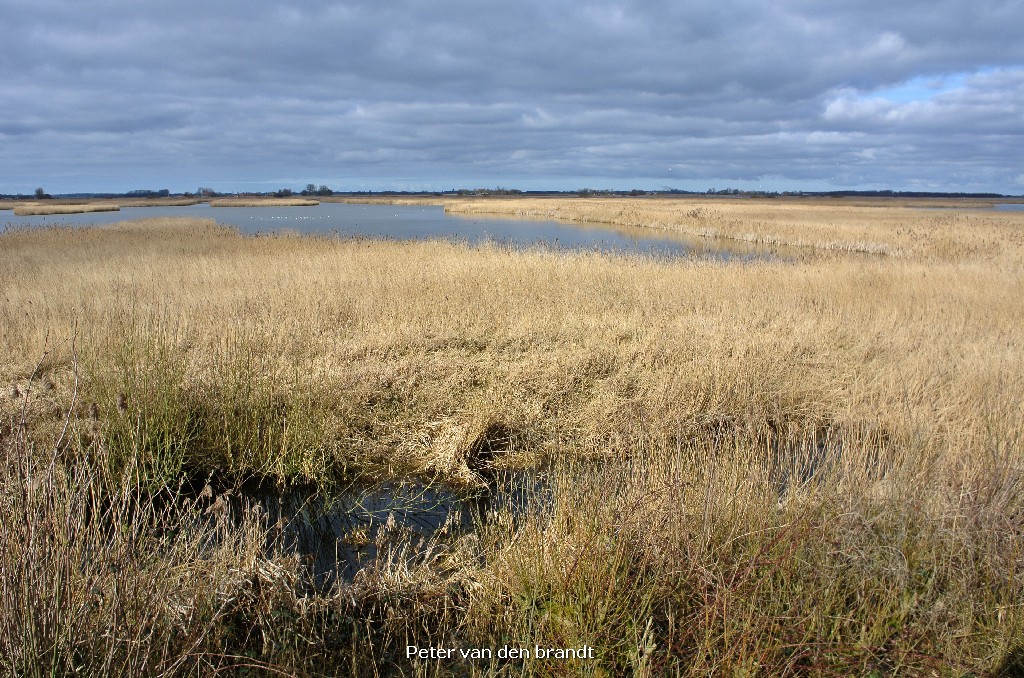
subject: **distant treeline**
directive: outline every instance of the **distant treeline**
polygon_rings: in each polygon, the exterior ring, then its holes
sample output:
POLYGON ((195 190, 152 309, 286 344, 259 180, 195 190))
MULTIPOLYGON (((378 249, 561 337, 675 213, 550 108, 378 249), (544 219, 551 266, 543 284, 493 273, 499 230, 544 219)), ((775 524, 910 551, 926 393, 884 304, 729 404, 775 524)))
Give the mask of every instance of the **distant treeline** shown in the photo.
POLYGON ((151 190, 147 189, 137 189, 121 193, 95 193, 91 192, 75 193, 68 193, 52 195, 39 188, 32 194, 0 194, 0 200, 33 200, 58 198, 71 199, 89 199, 166 197, 171 196, 170 189, 151 190))
MULTIPOLYGON (((461 197, 476 196, 576 196, 580 197, 666 195, 756 197, 768 198, 779 197, 882 197, 905 198, 1007 198, 1024 197, 995 193, 935 192, 881 190, 867 191, 852 190, 830 191, 750 191, 733 188, 719 189, 712 188, 705 191, 691 191, 666 187, 658 190, 633 189, 623 190, 583 188, 569 191, 537 190, 523 190, 511 188, 497 187, 468 189, 460 188, 443 191, 397 191, 393 190, 375 191, 334 191, 326 195, 351 196, 457 196, 461 197)), ((288 190, 274 193, 277 197, 292 194, 288 190)), ((314 195, 305 191, 301 195, 314 195)))
POLYGON ((800 195, 836 197, 883 197, 916 198, 997 198, 1020 197, 994 193, 932 192, 880 190, 882 191, 835 191, 810 193, 801 191, 800 195))
MULTIPOLYGON (((667 187, 656 190, 635 189, 623 190, 583 188, 569 191, 522 190, 502 187, 469 189, 461 188, 441 191, 335 191, 324 185, 316 186, 309 183, 304 190, 296 191, 287 188, 263 193, 246 192, 244 196, 262 196, 287 197, 298 194, 304 196, 449 196, 577 196, 581 197, 665 195, 709 196, 723 196, 757 198, 794 197, 820 197, 841 198, 854 197, 877 198, 940 198, 987 199, 1016 198, 1024 197, 997 193, 983 192, 976 193, 878 190, 796 191, 752 191, 733 188, 718 189, 710 188, 705 191, 691 191, 667 187)), ((197 197, 202 198, 243 196, 241 193, 223 193, 201 186, 197 191, 173 194, 167 189, 156 190, 138 189, 121 193, 70 193, 51 195, 38 189, 35 194, 0 194, 0 200, 37 200, 43 198, 88 199, 115 198, 197 197)))

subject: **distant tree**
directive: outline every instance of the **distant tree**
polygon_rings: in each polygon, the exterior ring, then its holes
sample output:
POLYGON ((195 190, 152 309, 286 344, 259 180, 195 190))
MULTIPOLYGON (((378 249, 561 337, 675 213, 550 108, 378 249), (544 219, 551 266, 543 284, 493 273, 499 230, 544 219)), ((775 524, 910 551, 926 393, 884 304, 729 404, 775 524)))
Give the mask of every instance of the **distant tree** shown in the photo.
POLYGON ((310 183, 306 185, 305 189, 301 191, 301 195, 306 196, 311 196, 316 194, 316 188, 315 184, 310 183))
POLYGON ((290 197, 293 195, 293 191, 289 188, 284 188, 274 192, 274 196, 279 198, 290 197))
POLYGON ((333 194, 333 192, 328 186, 324 185, 320 185, 320 186, 316 191, 317 196, 329 196, 333 194))
POLYGON ((42 187, 38 187, 40 188, 35 189, 35 197, 39 200, 52 198, 52 196, 46 193, 46 191, 42 187))

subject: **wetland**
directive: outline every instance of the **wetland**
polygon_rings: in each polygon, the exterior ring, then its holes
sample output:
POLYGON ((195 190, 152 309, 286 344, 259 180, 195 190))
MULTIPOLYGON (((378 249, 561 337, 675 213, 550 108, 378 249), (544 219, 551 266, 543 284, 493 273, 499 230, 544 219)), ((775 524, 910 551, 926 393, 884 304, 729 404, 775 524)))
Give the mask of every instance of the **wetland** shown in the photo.
POLYGON ((516 217, 512 215, 469 215, 446 211, 442 204, 364 204, 325 202, 313 205, 282 206, 270 201, 260 206, 224 201, 224 206, 211 206, 207 202, 188 205, 122 207, 117 212, 105 206, 90 206, 94 211, 80 214, 0 215, 0 222, 9 228, 55 225, 101 225, 148 218, 181 217, 195 219, 214 219, 218 223, 234 227, 244 234, 268 234, 285 232, 351 238, 406 240, 440 239, 471 244, 489 243, 519 248, 542 247, 570 251, 590 250, 669 257, 694 255, 724 258, 777 256, 777 249, 731 240, 702 237, 685 233, 606 223, 561 221, 554 219, 516 217))
POLYGON ((423 213, 489 229, 496 215, 528 223, 585 224, 799 251, 798 257, 636 256, 607 247, 510 246, 500 239, 337 235, 335 222, 297 233, 273 226, 276 208, 257 208, 252 229, 220 223, 228 207, 124 221, 127 211, 69 216, 0 233, 0 571, 0 669, 14 675, 127 673, 189 675, 246 670, 285 675, 730 674, 756 667, 765 674, 992 673, 1018 656, 1024 644, 1024 465, 1024 328, 1024 213, 990 210, 923 211, 890 202, 572 199, 518 199, 366 206, 366 214, 407 214, 410 233, 423 213), (560 663, 502 658, 441 662, 406 654, 410 645, 423 648, 590 647, 594 656, 560 663))

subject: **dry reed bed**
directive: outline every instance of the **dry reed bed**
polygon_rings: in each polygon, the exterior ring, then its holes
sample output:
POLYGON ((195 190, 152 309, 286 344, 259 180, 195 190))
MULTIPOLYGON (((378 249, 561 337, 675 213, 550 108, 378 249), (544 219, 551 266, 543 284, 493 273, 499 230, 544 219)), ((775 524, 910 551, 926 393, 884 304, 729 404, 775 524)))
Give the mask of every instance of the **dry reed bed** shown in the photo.
MULTIPOLYGON (((543 405, 574 382, 608 396, 585 403, 589 408, 637 406, 691 425, 720 416, 734 420, 749 412, 767 416, 774 406, 780 418, 855 424, 913 419, 965 441, 989 425, 980 418, 992 402, 1018 403, 1020 272, 1014 267, 843 259, 790 265, 687 263, 676 264, 547 253, 515 254, 492 248, 471 253, 441 243, 333 243, 311 239, 245 239, 201 223, 179 244, 179 225, 152 223, 81 231, 26 232, 6 234, 3 320, 7 355, 20 358, 5 376, 23 375, 47 336, 66 337, 75 320, 83 348, 173 322, 175 345, 188 346, 187 358, 201 376, 224 351, 251 348, 268 373, 330 388, 367 379, 361 372, 394 372, 391 381, 406 379, 446 391, 455 377, 480 383, 430 403, 422 415, 430 421, 459 408, 459 397, 543 405), (692 411, 679 408, 694 400, 692 411)), ((581 410, 577 439, 606 440, 607 417, 581 410)), ((419 438, 405 427, 395 439, 419 438)))
MULTIPOLYGON (((80 375, 70 457, 115 489, 174 477, 182 468, 325 480, 422 473, 456 484, 479 484, 472 457, 495 429, 508 438, 493 452, 499 465, 554 464, 551 513, 515 525, 502 514, 475 535, 441 544, 418 565, 387 558, 355 583, 313 596, 301 593, 301 569, 284 555, 258 555, 259 525, 240 535, 237 560, 224 552, 206 560, 161 542, 127 541, 99 559, 117 559, 126 578, 178 571, 177 594, 141 602, 111 593, 127 581, 98 571, 91 580, 60 579, 56 559, 100 542, 86 530, 48 547, 24 532, 26 513, 64 525, 84 499, 40 505, 38 498, 5 504, 2 564, 24 588, 3 590, 5 608, 57 614, 40 592, 57 586, 89 612, 63 642, 81 653, 99 628, 146 618, 160 631, 134 644, 103 643, 101 657, 180 672, 246 652, 283 670, 305 673, 350 660, 371 675, 373 663, 443 676, 452 666, 403 664, 404 644, 598 646, 600 662, 571 669, 640 674, 760 672, 773 675, 988 670, 1024 638, 1024 469, 1020 446, 1024 420, 1024 286, 1015 239, 1007 239, 990 262, 969 248, 897 258, 827 257, 796 263, 675 262, 413 243, 240 236, 211 222, 154 220, 83 230, 18 230, 0 236, 2 380, 18 389, 0 395, 5 421, 24 411, 33 444, 14 445, 16 426, 6 434, 5 486, 64 486, 45 453, 61 435, 75 384, 70 337, 74 336, 80 375), (172 630, 180 617, 218 629, 200 639, 172 630), (265 640, 239 640, 235 628, 257 628, 265 640), (297 648, 284 627, 315 640, 297 648), (93 588, 112 602, 89 608, 93 588)), ((53 628, 8 614, 0 628, 0 658, 42 642, 53 628), (16 643, 15 627, 35 644, 16 643)), ((544 674, 552 666, 534 662, 527 672, 544 674)))
POLYGON ((445 211, 472 214, 499 214, 606 223, 679 231, 700 236, 732 238, 749 242, 944 260, 1009 258, 1020 265, 1024 244, 1024 231, 1019 214, 978 209, 925 210, 914 207, 917 203, 894 201, 861 202, 814 200, 629 199, 623 198, 576 199, 445 199, 445 211))
POLYGON ((322 201, 327 202, 349 204, 375 204, 398 205, 435 205, 440 206, 444 205, 446 201, 439 197, 410 196, 406 197, 378 196, 368 196, 344 197, 335 195, 323 198, 322 201))
POLYGON ((34 215, 53 215, 72 214, 96 212, 119 211, 121 205, 108 203, 100 204, 20 204, 13 208, 14 214, 19 216, 34 215))
POLYGON ((175 206, 190 206, 200 204, 203 200, 191 198, 151 197, 146 198, 141 198, 119 199, 118 202, 122 207, 152 207, 175 206))
POLYGON ((314 199, 298 198, 259 198, 255 199, 234 198, 211 200, 210 207, 276 207, 299 206, 314 206, 319 205, 319 201, 314 199))

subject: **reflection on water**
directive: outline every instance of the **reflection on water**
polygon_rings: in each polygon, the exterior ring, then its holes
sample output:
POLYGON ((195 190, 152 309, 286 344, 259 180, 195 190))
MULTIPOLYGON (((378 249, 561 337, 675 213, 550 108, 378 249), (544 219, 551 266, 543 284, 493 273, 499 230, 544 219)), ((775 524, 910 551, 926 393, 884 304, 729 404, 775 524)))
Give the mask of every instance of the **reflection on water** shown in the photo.
POLYGON ((8 213, 0 215, 0 223, 23 226, 52 224, 95 225, 142 218, 182 216, 211 219, 237 227, 245 234, 267 233, 287 230, 301 233, 403 240, 444 239, 473 244, 495 242, 520 248, 538 246, 574 251, 601 251, 671 257, 694 255, 730 259, 789 257, 793 252, 734 240, 702 238, 661 230, 588 223, 574 223, 516 218, 467 216, 447 214, 441 206, 416 205, 412 206, 334 203, 323 203, 310 207, 243 207, 211 208, 208 204, 158 207, 126 207, 119 211, 64 215, 18 216, 8 213))
POLYGON ((686 256, 710 257, 724 259, 790 258, 798 256, 796 248, 772 246, 724 238, 707 238, 665 229, 644 228, 605 223, 585 222, 562 222, 540 219, 518 218, 514 220, 498 217, 490 218, 455 214, 447 215, 449 220, 466 222, 466 226, 456 227, 467 233, 483 233, 485 237, 464 238, 472 242, 484 239, 519 244, 546 244, 557 248, 581 251, 590 250, 632 253, 671 257, 686 256))

